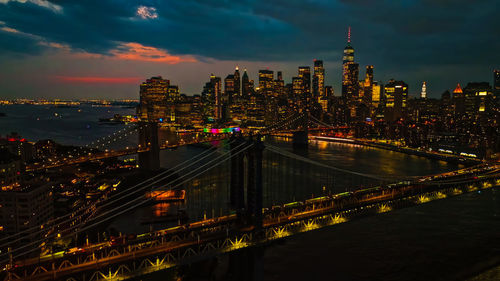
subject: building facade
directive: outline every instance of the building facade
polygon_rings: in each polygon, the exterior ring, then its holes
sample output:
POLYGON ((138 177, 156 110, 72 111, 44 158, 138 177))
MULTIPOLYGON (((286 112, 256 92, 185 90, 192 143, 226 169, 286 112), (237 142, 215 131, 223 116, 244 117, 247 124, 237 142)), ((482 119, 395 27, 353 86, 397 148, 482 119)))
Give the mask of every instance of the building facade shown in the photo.
POLYGON ((322 60, 314 60, 314 64, 313 85, 313 94, 315 97, 319 97, 323 98, 326 97, 325 92, 325 82, 324 84, 325 78, 325 72, 322 60))
POLYGON ((271 95, 273 92, 273 88, 274 72, 270 70, 259 70, 259 93, 260 93, 264 95, 271 95))
POLYGON ((157 77, 152 77, 144 82, 140 85, 140 103, 137 112, 138 116, 141 121, 150 121, 156 122, 160 120, 166 119, 168 115, 167 109, 168 97, 168 92, 170 84, 170 81, 162 78, 161 75, 157 77))
POLYGON ((387 122, 392 122, 396 121, 405 116, 408 98, 408 85, 403 81, 399 81, 391 80, 384 86, 385 98, 385 112, 384 117, 387 122))

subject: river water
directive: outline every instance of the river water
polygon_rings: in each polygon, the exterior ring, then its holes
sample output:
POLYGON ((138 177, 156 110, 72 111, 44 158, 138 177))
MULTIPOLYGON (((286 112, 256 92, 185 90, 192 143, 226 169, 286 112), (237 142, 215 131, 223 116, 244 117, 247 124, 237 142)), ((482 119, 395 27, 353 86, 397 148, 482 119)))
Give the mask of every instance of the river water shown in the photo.
MULTIPOLYGON (((388 213, 297 236, 280 245, 271 247, 265 251, 264 263, 265 280, 463 280, 469 278, 476 281, 500 280, 500 268, 496 267, 486 272, 487 265, 494 265, 500 257, 500 195, 498 190, 490 190, 438 201, 388 213), (479 271, 485 271, 475 277, 479 271)), ((48 138, 64 144, 83 145, 121 129, 124 125, 105 125, 97 123, 99 118, 111 117, 115 114, 134 114, 134 109, 115 107, 98 107, 82 106, 78 108, 58 108, 42 106, 14 105, 0 107, 0 112, 6 113, 7 117, 0 117, 0 134, 4 135, 14 131, 31 141, 48 138)), ((307 157, 335 167, 374 175, 411 176, 437 173, 457 169, 458 165, 390 151, 347 144, 315 142, 310 143, 307 157)), ((146 216, 159 215, 173 206, 153 205, 113 221, 113 226, 126 231, 131 221, 140 226, 136 231, 146 230, 150 226, 137 223, 146 216)), ((162 166, 171 167, 204 151, 204 148, 187 146, 173 151, 161 151, 162 166)), ((290 142, 273 139, 272 144, 286 150, 291 150, 290 142)), ((227 204, 227 192, 223 190, 221 198, 215 198, 222 204, 227 204)), ((319 190, 306 190, 304 194, 318 195, 319 190)), ((276 203, 280 198, 270 198, 268 204, 276 203)), ((156 276, 153 280, 165 280, 167 273, 164 278, 156 276)))

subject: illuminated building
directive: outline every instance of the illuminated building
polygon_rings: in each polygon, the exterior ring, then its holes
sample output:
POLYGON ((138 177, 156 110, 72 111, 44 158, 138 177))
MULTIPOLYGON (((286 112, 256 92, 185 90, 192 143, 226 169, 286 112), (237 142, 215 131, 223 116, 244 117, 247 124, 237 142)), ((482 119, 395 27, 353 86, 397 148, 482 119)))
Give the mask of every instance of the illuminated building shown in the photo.
POLYGON ((462 88, 461 87, 459 82, 453 92, 452 101, 453 101, 454 113, 456 115, 462 115, 465 111, 465 99, 462 88))
POLYGON ((270 70, 259 70, 259 91, 261 94, 268 95, 272 94, 273 90, 273 86, 274 72, 270 70))
POLYGON ((365 101, 369 104, 372 102, 373 88, 373 67, 372 65, 368 65, 366 66, 366 70, 365 79, 363 85, 363 96, 365 101))
POLYGON ((277 74, 277 78, 278 79, 274 80, 274 95, 277 96, 283 97, 285 94, 285 86, 281 71, 278 71, 277 74))
POLYGON ((493 94, 491 86, 488 82, 472 82, 467 84, 467 86, 463 88, 463 91, 465 99, 465 111, 466 115, 470 118, 476 117, 480 113, 484 113, 488 112, 492 109, 493 99, 493 94))
POLYGON ((323 65, 323 61, 321 60, 314 60, 314 64, 313 85, 313 95, 316 97, 325 97, 325 87, 324 83, 325 75, 325 71, 323 65))
POLYGON ((381 85, 378 84, 378 82, 373 82, 372 87, 372 97, 371 102, 372 100, 372 106, 377 107, 378 107, 381 100, 381 85))
POLYGON ((328 111, 329 99, 326 97, 320 97, 322 96, 318 97, 318 102, 320 105, 323 112, 327 112, 328 111))
POLYGON ((234 75, 228 75, 224 80, 224 95, 227 102, 231 103, 234 98, 236 95, 236 86, 235 79, 234 75))
POLYGON ((303 95, 303 79, 299 77, 293 77, 292 80, 292 87, 293 95, 297 97, 299 97, 303 95))
POLYGON ((308 66, 300 66, 298 69, 298 76, 301 80, 302 78, 302 92, 308 96, 311 92, 311 74, 310 67, 308 66))
POLYGON ((163 77, 159 76, 148 79, 140 85, 140 103, 138 107, 137 113, 140 120, 145 121, 157 121, 161 119, 166 119, 167 114, 168 90, 170 85, 170 81, 162 78, 163 77))
POLYGON ((426 99, 427 95, 426 94, 426 82, 424 81, 422 85, 422 88, 420 98, 425 99, 426 99))
POLYGON ((357 63, 352 63, 348 62, 350 63, 345 63, 343 66, 343 71, 342 92, 342 96, 349 98, 351 100, 356 100, 358 97, 358 81, 359 71, 358 67, 359 67, 357 63))
POLYGON ((235 96, 240 97, 241 95, 241 79, 240 75, 239 68, 240 67, 236 66, 234 74, 234 92, 235 96))
POLYGON ((365 96, 365 90, 364 86, 365 82, 364 80, 360 80, 359 82, 358 80, 358 86, 357 90, 358 92, 358 97, 357 102, 358 100, 360 102, 365 101, 366 97, 365 96))
POLYGON ((169 103, 173 103, 179 100, 180 98, 180 96, 179 87, 175 85, 170 85, 168 88, 168 95, 167 100, 169 103))
POLYGON ((217 77, 213 74, 210 75, 210 81, 205 84, 202 94, 202 96, 206 103, 213 106, 213 116, 215 120, 219 120, 222 116, 222 103, 221 82, 221 78, 217 77))
POLYGON ((347 98, 349 100, 356 100, 358 97, 358 87, 359 65, 354 62, 354 50, 351 44, 351 34, 349 26, 348 35, 348 40, 347 45, 344 50, 343 61, 342 91, 342 96, 347 98))
POLYGON ((405 82, 401 81, 396 81, 391 79, 385 86, 384 89, 386 102, 385 105, 385 120, 389 122, 393 122, 400 119, 400 118, 404 117, 406 106, 407 108, 408 90, 408 86, 405 82))
POLYGON ((245 69, 243 74, 242 77, 242 97, 246 99, 248 99, 253 92, 253 80, 251 84, 250 81, 248 77, 247 70, 245 69))
POLYGON ((215 100, 214 107, 214 116, 215 120, 220 120, 222 117, 222 101, 221 82, 221 78, 219 77, 215 77, 212 73, 211 79, 211 83, 213 87, 214 97, 214 102, 215 100))

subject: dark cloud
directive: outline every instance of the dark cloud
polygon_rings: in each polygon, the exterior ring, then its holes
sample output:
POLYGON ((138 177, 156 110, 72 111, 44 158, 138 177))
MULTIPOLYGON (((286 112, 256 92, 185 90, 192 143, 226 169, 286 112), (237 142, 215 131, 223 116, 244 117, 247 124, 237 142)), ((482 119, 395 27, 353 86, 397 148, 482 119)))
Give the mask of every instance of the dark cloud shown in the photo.
POLYGON ((29 2, 23 3, 12 1, 0 5, 0 19, 5 26, 25 33, 0 32, 0 49, 1 53, 40 54, 46 47, 37 43, 37 38, 50 42, 64 44, 77 51, 107 55, 123 43, 132 42, 168 50, 169 54, 198 56, 204 62, 206 58, 220 60, 268 61, 309 61, 313 58, 320 58, 331 64, 338 64, 345 41, 347 25, 353 27, 353 45, 356 51, 356 59, 362 64, 374 64, 384 80, 391 74, 398 74, 400 79, 419 81, 424 80, 426 74, 433 77, 437 82, 451 80, 445 73, 432 74, 425 68, 439 69, 459 64, 464 70, 460 78, 465 77, 469 69, 486 69, 490 71, 500 48, 497 0, 404 0, 400 1, 378 0, 259 0, 225 1, 217 0, 148 1, 130 0, 54 0, 50 2, 61 7, 61 12, 29 2), (139 6, 153 7, 159 18, 142 18, 135 15, 139 6))
POLYGON ((8 53, 12 55, 18 56, 33 55, 38 55, 43 53, 47 48, 39 43, 39 39, 34 38, 21 33, 17 33, 13 31, 8 31, 2 30, 2 25, 0 25, 0 48, 4 53, 8 53))

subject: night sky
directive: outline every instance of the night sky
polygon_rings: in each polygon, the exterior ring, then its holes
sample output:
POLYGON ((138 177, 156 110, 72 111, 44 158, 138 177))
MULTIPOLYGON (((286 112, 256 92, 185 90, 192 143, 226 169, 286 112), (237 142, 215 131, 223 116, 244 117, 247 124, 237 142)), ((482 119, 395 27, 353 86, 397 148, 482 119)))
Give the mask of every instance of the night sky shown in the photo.
POLYGON ((352 45, 355 50, 355 61, 360 64, 360 77, 364 75, 364 65, 373 64, 375 80, 386 81, 392 78, 409 82, 411 96, 419 93, 422 81, 426 81, 430 97, 438 97, 447 89, 454 89, 457 82, 464 84, 471 81, 493 81, 493 69, 500 67, 500 32, 498 0, 411 0, 389 1, 365 0, 261 0, 203 0, 151 1, 118 0, 0 0, 0 98, 28 97, 65 98, 138 98, 138 84, 147 77, 161 75, 180 87, 182 93, 198 95, 211 72, 223 78, 237 65, 242 69, 247 68, 251 79, 257 80, 258 69, 283 70, 286 84, 295 76, 299 65, 312 65, 312 59, 323 59, 326 70, 326 85, 334 85, 335 95, 340 95, 341 61, 348 26, 352 26, 352 45))

